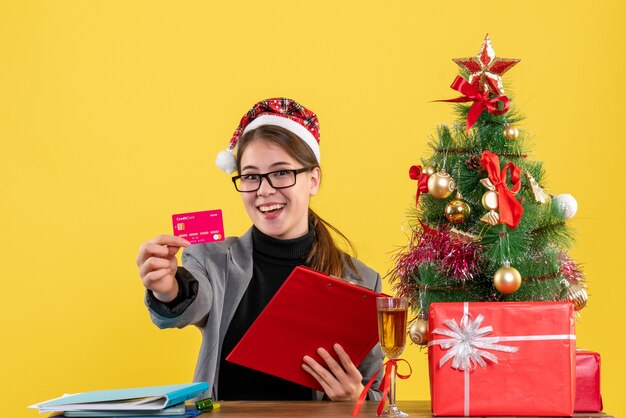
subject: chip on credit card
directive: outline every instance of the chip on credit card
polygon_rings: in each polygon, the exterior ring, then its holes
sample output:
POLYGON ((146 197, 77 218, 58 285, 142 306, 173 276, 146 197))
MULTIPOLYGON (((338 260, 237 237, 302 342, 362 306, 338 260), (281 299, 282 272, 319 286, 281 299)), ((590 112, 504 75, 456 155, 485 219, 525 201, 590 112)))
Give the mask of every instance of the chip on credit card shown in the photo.
POLYGON ((213 210, 176 214, 172 215, 172 219, 174 235, 185 239, 192 244, 197 244, 220 241, 224 240, 224 230, 222 213, 221 209, 213 210))

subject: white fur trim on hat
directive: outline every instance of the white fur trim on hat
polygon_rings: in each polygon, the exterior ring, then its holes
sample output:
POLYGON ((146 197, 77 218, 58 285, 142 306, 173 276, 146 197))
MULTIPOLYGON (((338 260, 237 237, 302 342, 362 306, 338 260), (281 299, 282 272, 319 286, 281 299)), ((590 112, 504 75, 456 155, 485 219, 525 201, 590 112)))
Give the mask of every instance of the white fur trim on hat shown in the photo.
POLYGON ((216 158, 215 163, 220 169, 228 174, 232 174, 236 169, 236 160, 234 155, 231 149, 227 149, 219 152, 216 158))
POLYGON ((297 135, 300 138, 312 149, 318 163, 320 163, 320 149, 319 144, 313 134, 306 128, 302 125, 286 117, 274 115, 266 114, 265 115, 261 115, 248 124, 244 130, 242 135, 251 130, 259 127, 263 125, 275 125, 286 129, 297 135))

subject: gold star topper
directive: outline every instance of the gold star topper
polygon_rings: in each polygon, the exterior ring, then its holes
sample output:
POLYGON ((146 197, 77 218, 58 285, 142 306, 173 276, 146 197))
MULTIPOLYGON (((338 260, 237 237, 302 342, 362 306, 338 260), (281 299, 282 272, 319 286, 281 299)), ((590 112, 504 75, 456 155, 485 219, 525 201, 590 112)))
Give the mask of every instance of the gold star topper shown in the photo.
POLYGON ((457 58, 452 60, 469 74, 468 82, 479 90, 483 94, 493 93, 497 96, 502 96, 504 93, 501 76, 521 60, 515 59, 501 58, 497 57, 493 48, 488 33, 484 39, 480 52, 475 57, 457 58))

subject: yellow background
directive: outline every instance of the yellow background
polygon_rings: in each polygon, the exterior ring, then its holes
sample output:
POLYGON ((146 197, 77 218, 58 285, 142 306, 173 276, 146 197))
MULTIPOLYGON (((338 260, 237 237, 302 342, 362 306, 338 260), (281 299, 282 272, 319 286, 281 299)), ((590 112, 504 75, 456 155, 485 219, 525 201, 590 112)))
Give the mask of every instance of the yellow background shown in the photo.
MULTIPOLYGON (((458 70, 450 58, 476 55, 486 32, 490 32, 497 55, 523 59, 505 78, 519 110, 528 117, 521 127, 536 135, 532 158, 544 161, 550 193, 571 193, 577 198, 580 210, 571 224, 577 231, 577 244, 571 254, 585 266, 591 298, 578 323, 578 345, 602 354, 602 387, 607 411, 618 416, 626 414, 624 371, 624 194, 623 184, 625 88, 623 78, 626 5, 620 1, 578 1, 470 2, 451 1, 347 2, 55 1, 4 0, 0 5, 0 158, 2 241, 1 283, 0 390, 3 416, 37 416, 25 406, 67 392, 191 381, 200 335, 193 329, 161 331, 152 326, 142 300, 143 291, 134 261, 140 243, 158 234, 171 232, 171 213, 223 208, 227 235, 240 235, 250 224, 230 180, 212 164, 216 153, 225 147, 242 114, 258 99, 281 95, 294 98, 314 110, 321 120, 323 184, 314 208, 355 241, 360 258, 383 274, 391 268, 393 251, 407 242, 403 228, 416 186, 406 173, 428 150, 425 143, 438 124, 454 121, 451 105, 429 101, 457 96, 449 87, 458 70)), ((406 352, 414 371, 410 380, 399 382, 399 399, 428 399, 426 354, 412 345, 406 352)))

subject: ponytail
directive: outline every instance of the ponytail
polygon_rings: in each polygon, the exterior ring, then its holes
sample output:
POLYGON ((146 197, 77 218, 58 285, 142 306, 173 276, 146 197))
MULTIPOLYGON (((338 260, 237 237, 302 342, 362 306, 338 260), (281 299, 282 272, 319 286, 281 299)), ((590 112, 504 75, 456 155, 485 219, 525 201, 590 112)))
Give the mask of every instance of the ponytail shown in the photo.
POLYGON ((363 278, 357 270, 350 255, 338 248, 329 230, 330 229, 340 236, 347 244, 351 253, 355 253, 354 247, 348 238, 335 227, 318 216, 313 210, 309 208, 309 212, 308 219, 314 230, 315 238, 312 249, 307 259, 307 265, 312 268, 332 276, 340 277, 344 277, 346 267, 350 269, 361 281, 363 278))

